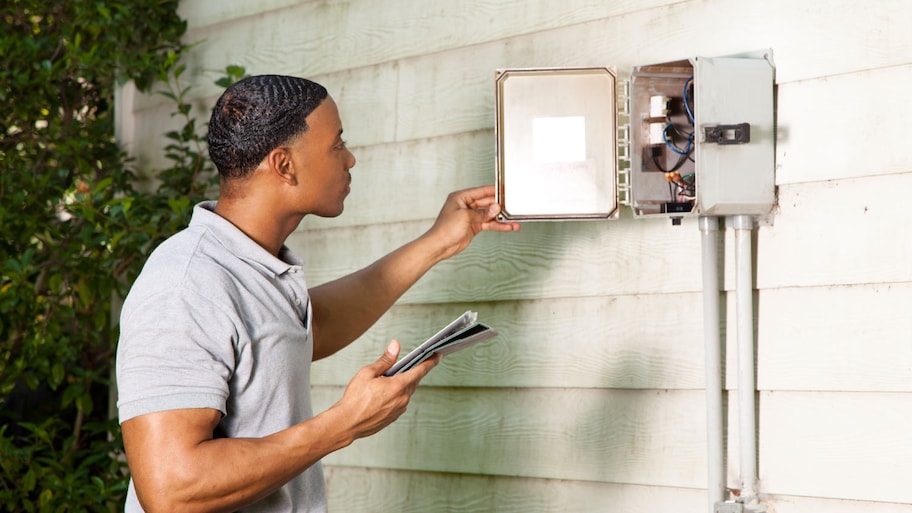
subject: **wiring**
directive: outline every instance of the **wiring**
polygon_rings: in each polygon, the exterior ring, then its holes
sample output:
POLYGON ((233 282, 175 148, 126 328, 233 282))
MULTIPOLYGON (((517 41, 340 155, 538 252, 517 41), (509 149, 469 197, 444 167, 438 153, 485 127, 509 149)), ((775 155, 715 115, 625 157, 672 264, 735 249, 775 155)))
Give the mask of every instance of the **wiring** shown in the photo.
POLYGON ((681 154, 678 159, 675 163, 670 169, 666 169, 661 163, 659 159, 659 153, 653 152, 652 156, 652 160, 654 164, 658 170, 665 173, 676 172, 686 163, 690 156, 690 154, 681 154))
POLYGON ((644 171, 661 171, 667 180, 669 201, 661 207, 669 212, 680 212, 689 211, 688 204, 692 204, 696 199, 695 152, 695 121, 693 101, 694 87, 694 75, 686 76, 682 87, 681 82, 667 84, 670 88, 656 90, 656 94, 649 95, 648 112, 643 114, 645 139, 649 143, 644 148, 644 171), (667 93, 676 90, 681 92, 679 96, 667 93), (689 161, 692 164, 685 168, 689 161))
POLYGON ((666 173, 666 179, 669 185, 669 193, 673 202, 685 202, 695 200, 695 175, 692 173, 682 175, 677 171, 666 173))
POLYGON ((685 110, 692 126, 695 126, 695 117, 693 113, 693 110, 690 105, 690 97, 692 96, 693 84, 693 76, 690 76, 685 82, 683 87, 682 96, 685 110))
POLYGON ((662 140, 667 148, 679 156, 677 162, 669 169, 663 169, 654 151, 653 160, 659 170, 664 171, 669 187, 670 202, 686 202, 695 200, 696 181, 693 173, 682 174, 678 171, 688 160, 693 161, 695 122, 691 101, 693 85, 693 75, 684 82, 682 93, 682 101, 685 113, 687 126, 681 126, 673 121, 671 108, 667 110, 666 123, 662 131, 662 140))
POLYGON ((679 129, 670 122, 664 126, 665 127, 662 133, 663 142, 665 143, 668 148, 679 155, 687 155, 689 156, 692 151, 693 132, 683 135, 686 139, 687 143, 686 147, 683 149, 678 148, 675 144, 673 140, 668 138, 668 133, 670 129, 675 133, 680 135, 681 133, 679 129))

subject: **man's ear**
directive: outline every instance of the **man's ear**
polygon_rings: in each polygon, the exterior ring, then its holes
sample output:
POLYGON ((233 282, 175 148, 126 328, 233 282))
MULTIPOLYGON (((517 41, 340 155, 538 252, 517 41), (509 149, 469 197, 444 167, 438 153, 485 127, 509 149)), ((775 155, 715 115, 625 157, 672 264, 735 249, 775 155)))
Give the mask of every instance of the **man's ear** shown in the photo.
POLYGON ((283 147, 272 149, 265 158, 265 162, 271 174, 280 180, 290 185, 297 185, 297 178, 291 157, 287 149, 283 147))

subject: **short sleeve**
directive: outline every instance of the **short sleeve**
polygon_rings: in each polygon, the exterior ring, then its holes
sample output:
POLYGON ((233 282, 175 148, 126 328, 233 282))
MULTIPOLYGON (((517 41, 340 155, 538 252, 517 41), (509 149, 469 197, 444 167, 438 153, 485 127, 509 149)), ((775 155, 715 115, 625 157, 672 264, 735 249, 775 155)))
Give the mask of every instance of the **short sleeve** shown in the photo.
POLYGON ((188 408, 213 408, 226 414, 226 405, 229 393, 229 384, 236 362, 237 331, 231 316, 222 311, 211 301, 197 293, 179 287, 175 290, 160 291, 138 299, 128 297, 121 318, 121 333, 117 349, 116 366, 119 417, 120 423, 137 416, 160 411, 188 408))

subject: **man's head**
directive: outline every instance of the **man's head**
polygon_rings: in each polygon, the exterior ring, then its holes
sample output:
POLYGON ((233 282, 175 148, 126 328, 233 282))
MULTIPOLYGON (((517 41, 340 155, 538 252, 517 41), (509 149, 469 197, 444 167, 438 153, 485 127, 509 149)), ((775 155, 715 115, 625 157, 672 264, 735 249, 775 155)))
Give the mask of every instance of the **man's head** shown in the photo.
POLYGON ((306 79, 279 75, 260 75, 242 79, 226 89, 214 106, 210 120, 208 140, 210 157, 223 179, 243 178, 249 175, 272 150, 287 143, 307 130, 306 118, 328 97, 327 90, 321 85, 306 79))

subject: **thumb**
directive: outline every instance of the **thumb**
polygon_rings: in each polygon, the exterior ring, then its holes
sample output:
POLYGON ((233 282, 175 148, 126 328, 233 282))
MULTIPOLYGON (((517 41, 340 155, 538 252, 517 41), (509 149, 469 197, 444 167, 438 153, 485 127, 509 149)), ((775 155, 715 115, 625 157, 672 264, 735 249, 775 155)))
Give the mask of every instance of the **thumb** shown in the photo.
POLYGON ((486 220, 491 220, 495 218, 501 211, 499 204, 495 203, 490 204, 485 212, 486 220))
POLYGON ((381 374, 390 368, 397 360, 400 349, 400 343, 396 340, 391 340, 384 353, 373 365, 378 370, 377 375, 381 374))

